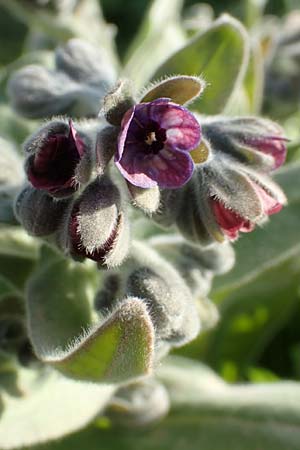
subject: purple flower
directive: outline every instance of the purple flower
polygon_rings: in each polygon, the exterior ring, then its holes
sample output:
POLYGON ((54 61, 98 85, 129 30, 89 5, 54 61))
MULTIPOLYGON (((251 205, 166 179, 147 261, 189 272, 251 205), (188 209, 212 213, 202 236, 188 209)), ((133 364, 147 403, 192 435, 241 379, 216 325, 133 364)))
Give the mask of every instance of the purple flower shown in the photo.
POLYGON ((76 172, 86 149, 82 139, 78 135, 73 125, 71 119, 68 126, 63 124, 64 129, 53 133, 48 133, 44 139, 39 140, 39 144, 37 150, 28 159, 26 166, 27 175, 30 182, 35 188, 45 190, 54 196, 62 196, 72 194, 76 189, 76 172))
POLYGON ((172 102, 166 98, 160 98, 151 102, 136 105, 125 113, 121 125, 121 131, 118 138, 118 151, 114 161, 124 177, 132 184, 144 188, 149 188, 157 185, 162 188, 178 188, 189 181, 193 172, 194 164, 189 152, 199 145, 201 137, 201 128, 195 117, 185 108, 172 102))

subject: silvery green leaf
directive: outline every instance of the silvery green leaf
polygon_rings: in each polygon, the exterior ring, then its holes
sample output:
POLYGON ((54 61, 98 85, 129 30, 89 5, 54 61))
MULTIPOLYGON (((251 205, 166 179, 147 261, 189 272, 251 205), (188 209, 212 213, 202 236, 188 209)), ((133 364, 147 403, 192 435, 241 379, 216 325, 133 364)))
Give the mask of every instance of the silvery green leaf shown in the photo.
POLYGON ((38 257, 39 246, 39 242, 34 239, 27 234, 24 230, 18 226, 0 226, 0 256, 8 256, 18 258, 23 258, 31 260, 36 260, 38 257))
POLYGON ((170 75, 183 73, 187 75, 197 75, 203 77, 208 84, 203 96, 195 101, 191 108, 203 114, 215 114, 221 112, 225 107, 233 94, 235 89, 238 89, 243 79, 248 63, 249 49, 249 45, 247 33, 243 26, 240 22, 228 15, 223 15, 210 26, 207 30, 195 36, 181 49, 176 52, 165 61, 156 71, 152 76, 152 80, 170 75))
POLYGON ((0 447, 4 450, 28 447, 57 439, 84 427, 99 414, 109 400, 115 388, 107 385, 100 385, 69 380, 51 369, 44 369, 40 371, 35 371, 19 367, 18 374, 18 386, 20 390, 19 396, 3 395, 3 411, 0 424, 0 447), (16 433, 16 423, 18 424, 16 433))
MULTIPOLYGON (((211 369, 197 362, 173 357, 168 359, 158 370, 158 377, 165 385, 170 396, 171 406, 170 413, 158 426, 139 429, 118 429, 118 434, 115 427, 105 429, 100 420, 98 427, 90 427, 48 447, 51 450, 82 450, 88 441, 89 450, 99 450, 99 441, 104 448, 121 448, 125 450, 131 450, 135 448, 163 450, 174 448, 181 450, 199 448, 207 450, 252 450, 256 449, 271 450, 298 450, 300 437, 300 387, 298 382, 283 382, 254 385, 247 384, 231 386, 223 382, 211 369)), ((42 446, 35 450, 43 450, 42 446)))
POLYGON ((44 262, 30 279, 27 290, 27 314, 29 333, 36 355, 45 363, 49 364, 67 376, 76 379, 91 381, 98 381, 114 383, 150 373, 152 367, 153 339, 153 327, 146 306, 138 299, 131 298, 126 299, 107 317, 95 322, 92 315, 91 306, 97 287, 97 271, 89 265, 77 264, 58 257, 44 262))
POLYGON ((263 56, 261 48, 261 44, 253 39, 251 43, 249 62, 244 78, 243 82, 239 89, 234 94, 231 100, 226 107, 226 114, 234 115, 249 114, 258 114, 261 109, 263 97, 264 79, 264 73, 263 56))

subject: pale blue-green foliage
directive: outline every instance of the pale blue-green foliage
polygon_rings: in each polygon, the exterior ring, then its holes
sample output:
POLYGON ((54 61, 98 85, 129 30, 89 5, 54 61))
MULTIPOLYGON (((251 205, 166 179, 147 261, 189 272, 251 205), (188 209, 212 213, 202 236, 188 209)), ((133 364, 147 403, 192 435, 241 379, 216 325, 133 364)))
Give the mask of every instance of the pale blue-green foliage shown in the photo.
MULTIPOLYGON (((289 164, 276 174, 276 180, 287 194, 288 204, 281 213, 235 244, 236 262, 232 247, 224 238, 208 204, 208 196, 213 195, 242 215, 260 224, 263 214, 262 207, 243 171, 283 204, 284 196, 274 183, 254 171, 270 169, 272 158, 260 153, 254 156, 244 145, 225 141, 224 134, 241 129, 255 133, 268 122, 247 118, 241 123, 214 115, 258 114, 262 103, 263 75, 263 57, 258 39, 250 39, 245 28, 238 20, 227 14, 213 21, 211 14, 206 24, 187 33, 180 16, 183 2, 179 0, 153 0, 137 35, 126 54, 124 68, 120 68, 114 49, 112 28, 106 24, 97 0, 69 1, 28 2, 24 0, 0 0, 0 5, 27 25, 29 31, 22 58, 0 71, 1 93, 9 78, 8 89, 14 108, 28 118, 50 118, 46 124, 20 118, 4 101, 0 106, 1 163, 0 188, 0 449, 75 450, 106 448, 180 450, 199 448, 206 450, 298 450, 300 439, 300 389, 297 382, 229 385, 205 364, 209 364, 229 379, 228 366, 233 372, 232 381, 243 379, 255 365, 274 333, 287 322, 298 306, 300 265, 299 228, 299 163, 289 164), (192 156, 197 164, 194 177, 188 186, 178 190, 143 189, 130 185, 117 174, 111 161, 116 150, 120 124, 125 112, 136 102, 149 102, 161 97, 189 107, 203 123, 204 140, 192 156), (38 152, 42 141, 55 124, 68 131, 66 119, 51 115, 73 114, 76 129, 87 146, 87 163, 76 173, 79 190, 67 200, 58 200, 24 182, 22 159, 15 146, 32 134, 24 145, 32 157, 38 152), (162 358, 171 350, 196 338, 182 353, 205 362, 201 363, 178 357, 162 358), (83 249, 92 254, 100 249, 104 255, 98 265, 92 261, 77 262, 83 249), (76 229, 82 236, 77 248, 71 232, 75 213, 76 229), (238 147, 240 161, 234 161, 238 147), (58 46, 53 57, 52 45, 58 46), (115 87, 118 74, 122 79, 115 87)), ((250 0, 246 23, 252 23, 261 10, 250 0)), ((269 372, 253 368, 263 377, 269 372)))

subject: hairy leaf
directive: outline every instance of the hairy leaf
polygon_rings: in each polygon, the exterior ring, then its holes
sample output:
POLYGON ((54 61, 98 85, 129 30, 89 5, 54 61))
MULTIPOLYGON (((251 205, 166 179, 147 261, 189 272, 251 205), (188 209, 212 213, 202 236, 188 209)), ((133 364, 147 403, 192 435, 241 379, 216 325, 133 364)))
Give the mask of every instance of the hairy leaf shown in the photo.
POLYGON ((165 383, 171 398, 171 412, 167 418, 155 427, 139 429, 118 429, 117 434, 115 428, 107 426, 99 429, 91 427, 80 433, 75 434, 58 443, 36 447, 36 450, 81 450, 88 444, 89 450, 99 450, 99 442, 103 448, 121 448, 125 450, 133 450, 137 448, 144 450, 161 449, 192 450, 199 448, 209 450, 284 450, 298 450, 300 435, 300 387, 298 383, 288 382, 254 385, 228 386, 209 369, 198 363, 172 358, 159 369, 159 378, 165 383))
POLYGON ((191 108, 204 114, 215 114, 222 111, 231 97, 234 91, 240 84, 244 76, 247 65, 249 52, 247 35, 241 23, 229 16, 224 15, 203 33, 197 35, 188 42, 185 47, 179 50, 158 68, 152 78, 154 80, 158 78, 176 74, 195 75, 203 77, 207 83, 206 89, 202 97, 194 101, 191 108))
POLYGON ((153 353, 153 326, 145 305, 138 299, 128 299, 120 303, 119 307, 106 318, 95 324, 92 317, 91 306, 97 285, 96 272, 93 266, 76 264, 61 258, 52 258, 49 264, 45 263, 32 277, 29 282, 27 292, 27 308, 29 332, 35 352, 42 361, 51 365, 69 377, 83 380, 109 382, 125 381, 129 378, 140 376, 146 374, 151 370, 153 353))
POLYGON ((19 394, 14 396, 10 395, 3 396, 3 410, 0 423, 0 448, 6 450, 30 446, 58 438, 86 426, 103 409, 113 393, 115 388, 111 386, 79 382, 68 380, 52 370, 32 371, 28 369, 18 369, 18 382, 19 394))

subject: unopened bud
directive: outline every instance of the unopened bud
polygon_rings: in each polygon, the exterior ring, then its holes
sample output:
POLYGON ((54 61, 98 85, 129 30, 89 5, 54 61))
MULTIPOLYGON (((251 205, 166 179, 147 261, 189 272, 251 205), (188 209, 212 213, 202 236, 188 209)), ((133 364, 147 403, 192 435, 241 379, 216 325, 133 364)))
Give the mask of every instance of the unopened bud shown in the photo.
POLYGON ((96 159, 97 171, 99 175, 103 175, 109 163, 113 157, 116 152, 117 148, 117 140, 119 132, 119 128, 112 126, 107 126, 100 131, 97 136, 96 147, 96 159))
MULTIPOLYGON (((107 90, 116 79, 116 74, 114 69, 108 62, 104 51, 83 40, 76 38, 70 40, 63 46, 57 48, 55 55, 56 66, 58 70, 63 72, 69 75, 71 79, 98 89, 99 94, 106 92, 107 90)), ((100 102, 101 95, 98 98, 100 102)))
POLYGON ((266 119, 253 117, 231 118, 216 117, 212 119, 207 119, 203 124, 203 134, 209 141, 214 150, 215 154, 220 153, 234 158, 244 164, 250 165, 259 170, 264 171, 268 171, 280 167, 285 161, 287 149, 286 145, 287 140, 282 129, 278 124, 266 119))
POLYGON ((50 70, 38 65, 27 66, 15 72, 9 81, 8 88, 8 93, 14 107, 19 113, 29 118, 41 118, 61 114, 73 115, 77 117, 96 117, 99 110, 101 100, 109 88, 115 81, 116 76, 114 68, 107 62, 108 58, 104 51, 94 47, 90 44, 78 39, 72 39, 65 46, 57 48, 56 55, 56 64, 57 70, 50 70))
POLYGON ((133 205, 139 208, 144 212, 149 215, 151 215, 157 211, 159 207, 160 203, 160 191, 158 186, 151 188, 141 188, 137 186, 132 185, 131 183, 127 182, 127 186, 132 200, 133 205))
POLYGON ((104 97, 102 106, 99 114, 104 116, 109 123, 115 126, 120 126, 124 115, 135 103, 132 94, 132 88, 130 82, 127 80, 120 80, 116 86, 104 97))
POLYGON ((77 132, 71 120, 69 124, 61 120, 56 120, 49 123, 38 131, 25 142, 24 147, 28 156, 25 164, 25 168, 29 180, 35 188, 45 190, 54 197, 65 197, 74 193, 80 185, 86 183, 91 175, 92 165, 92 149, 88 136, 77 132))
POLYGON ((52 72, 41 66, 35 65, 29 65, 14 73, 10 79, 8 85, 8 94, 15 110, 25 117, 32 119, 41 118, 68 112, 75 99, 74 92, 76 92, 76 86, 67 75, 61 72, 52 72))
POLYGON ((44 191, 38 190, 31 186, 26 186, 20 193, 17 198, 15 204, 15 213, 17 218, 29 235, 40 237, 46 237, 56 232, 60 225, 68 204, 68 200, 57 201, 50 196, 44 191))
POLYGON ((147 302, 151 316, 153 321, 157 339, 165 341, 175 346, 182 345, 196 337, 199 331, 200 326, 199 319, 190 291, 184 281, 174 267, 162 258, 154 251, 140 243, 135 242, 133 247, 132 258, 127 262, 128 270, 127 293, 138 297, 147 302))
POLYGON ((147 379, 142 381, 136 382, 119 388, 111 400, 105 412, 108 417, 112 420, 114 424, 119 424, 123 426, 130 426, 134 427, 141 426, 145 426, 161 419, 168 413, 170 404, 168 393, 164 386, 154 379, 147 379))
POLYGON ((58 237, 59 244, 64 250, 76 259, 88 258, 98 262, 100 266, 106 266, 111 267, 118 266, 126 256, 129 248, 129 224, 124 210, 122 204, 119 190, 108 177, 104 176, 97 179, 88 185, 79 198, 74 202, 67 218, 65 224, 58 237))

